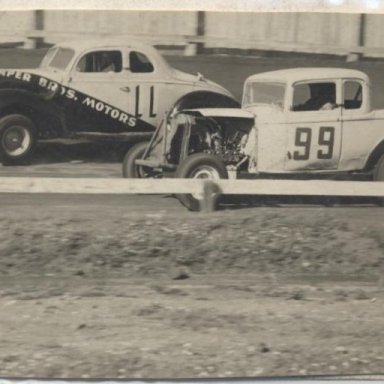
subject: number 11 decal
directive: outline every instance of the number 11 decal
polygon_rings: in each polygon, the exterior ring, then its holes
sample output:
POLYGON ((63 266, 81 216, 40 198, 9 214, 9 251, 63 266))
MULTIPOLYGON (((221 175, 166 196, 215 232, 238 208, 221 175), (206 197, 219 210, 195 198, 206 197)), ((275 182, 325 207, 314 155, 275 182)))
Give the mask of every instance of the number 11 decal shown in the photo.
POLYGON ((149 117, 149 118, 153 118, 157 116, 157 114, 155 110, 156 106, 155 105, 155 91, 154 86, 150 86, 149 89, 149 93, 145 88, 144 90, 147 95, 146 94, 142 95, 141 92, 141 88, 138 84, 135 88, 135 116, 139 118, 143 116, 141 109, 148 110, 148 114, 145 115, 149 117), (145 96, 149 96, 149 101, 145 97, 145 96), (142 100, 142 104, 140 104, 141 99, 142 100))
MULTIPOLYGON (((308 160, 310 157, 310 152, 312 137, 312 128, 296 128, 295 139, 295 147, 298 147, 299 150, 294 151, 293 156, 293 160, 308 160)), ((325 146, 325 149, 319 149, 317 152, 317 158, 323 160, 328 159, 332 159, 333 155, 334 142, 335 136, 335 127, 320 127, 319 131, 318 144, 320 146, 325 146)))

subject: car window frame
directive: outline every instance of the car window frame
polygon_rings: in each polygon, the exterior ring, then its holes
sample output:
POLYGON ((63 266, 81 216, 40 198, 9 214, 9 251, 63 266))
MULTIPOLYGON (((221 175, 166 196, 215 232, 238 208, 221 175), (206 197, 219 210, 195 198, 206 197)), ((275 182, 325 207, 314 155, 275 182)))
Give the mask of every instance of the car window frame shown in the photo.
POLYGON ((285 111, 287 106, 287 102, 288 92, 287 82, 279 80, 261 79, 254 81, 250 80, 244 83, 242 95, 242 104, 241 102, 242 108, 248 109, 256 106, 258 104, 245 104, 245 99, 246 95, 245 94, 247 87, 248 84, 257 82, 258 83, 272 84, 276 84, 280 85, 284 87, 284 93, 282 109, 280 109, 284 112, 285 111))
MULTIPOLYGON (((295 87, 299 85, 305 84, 324 83, 335 83, 336 95, 335 101, 337 106, 342 106, 342 80, 344 79, 338 78, 326 78, 324 79, 309 79, 296 81, 291 84, 291 91, 289 94, 288 111, 294 115, 298 115, 298 113, 311 114, 316 113, 320 113, 324 114, 324 112, 329 113, 330 110, 316 110, 302 111, 293 109, 294 93, 295 87)), ((331 110, 332 111, 337 110, 340 108, 335 108, 331 110)))
POLYGON ((79 77, 91 78, 94 76, 98 78, 104 76, 109 77, 113 76, 114 77, 118 76, 119 77, 123 75, 126 70, 124 59, 124 50, 120 47, 108 47, 106 48, 100 47, 96 48, 91 48, 81 52, 79 52, 71 68, 70 72, 71 76, 78 78, 79 77), (102 51, 119 51, 121 55, 122 62, 122 66, 121 71, 117 72, 113 71, 114 72, 82 72, 77 70, 77 67, 80 61, 87 55, 94 52, 100 52, 102 51))
POLYGON ((342 80, 342 86, 341 93, 342 91, 342 96, 343 114, 348 113, 346 114, 355 113, 360 113, 364 110, 366 109, 367 98, 365 82, 363 79, 355 78, 345 78, 343 79, 342 80), (355 82, 359 83, 362 88, 362 100, 361 104, 359 108, 347 109, 345 108, 344 104, 345 100, 344 96, 345 92, 344 91, 344 87, 346 82, 355 82))
POLYGON ((77 54, 76 50, 72 47, 64 46, 56 46, 58 47, 54 47, 56 52, 53 54, 49 61, 45 64, 46 66, 45 68, 55 71, 68 72, 69 72, 72 67, 74 60, 76 60, 77 54), (53 66, 51 66, 51 64, 54 59, 56 55, 59 51, 60 49, 64 49, 73 51, 73 54, 71 58, 65 68, 60 68, 53 66))
POLYGON ((150 76, 156 73, 157 69, 156 60, 153 60, 153 59, 149 53, 144 50, 139 48, 131 47, 127 52, 126 60, 127 66, 126 68, 132 76, 150 76), (141 54, 145 56, 149 61, 153 67, 153 71, 149 72, 132 72, 130 65, 131 65, 130 58, 130 56, 132 52, 136 52, 141 54))

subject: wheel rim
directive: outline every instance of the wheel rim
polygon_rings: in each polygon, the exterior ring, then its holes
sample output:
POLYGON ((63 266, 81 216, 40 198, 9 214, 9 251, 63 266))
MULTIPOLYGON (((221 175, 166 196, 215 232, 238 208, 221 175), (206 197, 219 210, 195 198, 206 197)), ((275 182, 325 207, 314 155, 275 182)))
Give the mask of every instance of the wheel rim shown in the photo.
POLYGON ((4 133, 2 137, 2 147, 6 154, 10 156, 15 157, 19 156, 23 154, 27 151, 31 144, 31 136, 29 132, 26 128, 19 126, 12 126, 7 128, 4 133))
MULTIPOLYGON (((150 172, 150 168, 140 165, 135 165, 136 173, 138 178, 145 178, 149 177, 150 172)), ((142 151, 137 158, 138 159, 142 159, 144 155, 145 151, 146 150, 142 150, 142 151)))
POLYGON ((136 171, 138 178, 144 178, 149 177, 149 173, 150 169, 146 167, 137 165, 136 167, 136 171))
MULTIPOLYGON (((217 169, 211 166, 205 165, 197 168, 190 174, 190 178, 200 179, 213 180, 217 180, 221 178, 219 173, 217 169)), ((194 193, 196 194, 192 194, 192 197, 199 201, 203 200, 204 195, 202 194, 204 193, 194 193)))
POLYGON ((377 167, 374 172, 374 181, 384 181, 384 165, 382 161, 379 161, 379 163, 377 167))

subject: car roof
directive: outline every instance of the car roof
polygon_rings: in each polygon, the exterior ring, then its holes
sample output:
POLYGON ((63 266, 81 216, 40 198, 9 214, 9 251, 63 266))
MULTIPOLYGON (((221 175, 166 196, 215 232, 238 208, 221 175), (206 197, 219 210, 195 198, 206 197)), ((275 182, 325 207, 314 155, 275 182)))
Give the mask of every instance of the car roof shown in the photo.
POLYGON ((127 37, 115 38, 108 38, 104 37, 96 38, 90 38, 66 40, 58 43, 55 46, 71 48, 77 51, 83 51, 89 49, 96 49, 118 47, 132 47, 140 49, 150 50, 156 52, 158 51, 151 45, 136 39, 131 38, 127 37))
POLYGON ((293 83, 298 81, 331 79, 344 78, 357 78, 368 82, 369 78, 364 72, 352 69, 340 68, 332 68, 328 67, 318 68, 310 67, 312 68, 295 68, 272 71, 256 74, 248 77, 246 81, 264 81, 273 81, 287 83, 293 83))

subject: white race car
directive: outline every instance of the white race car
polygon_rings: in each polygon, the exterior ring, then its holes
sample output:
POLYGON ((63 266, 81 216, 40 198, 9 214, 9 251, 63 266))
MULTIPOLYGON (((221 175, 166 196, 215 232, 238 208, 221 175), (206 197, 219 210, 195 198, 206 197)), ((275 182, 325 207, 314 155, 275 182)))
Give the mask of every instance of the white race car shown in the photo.
MULTIPOLYGON (((312 178, 344 176, 373 175, 374 180, 384 180, 384 110, 372 110, 370 96, 370 81, 366 74, 356 70, 333 68, 296 68, 262 73, 249 77, 245 82, 241 109, 221 109, 203 108, 180 112, 169 120, 167 127, 157 133, 164 140, 153 140, 142 159, 135 159, 136 169, 172 170, 178 178, 228 178, 229 172, 232 177, 269 177, 312 178), (164 152, 159 151, 160 145, 164 152)), ((200 205, 192 195, 184 198, 183 203, 192 209, 200 205)))

